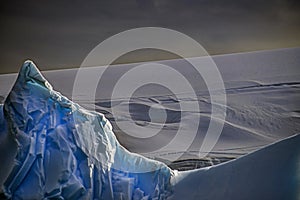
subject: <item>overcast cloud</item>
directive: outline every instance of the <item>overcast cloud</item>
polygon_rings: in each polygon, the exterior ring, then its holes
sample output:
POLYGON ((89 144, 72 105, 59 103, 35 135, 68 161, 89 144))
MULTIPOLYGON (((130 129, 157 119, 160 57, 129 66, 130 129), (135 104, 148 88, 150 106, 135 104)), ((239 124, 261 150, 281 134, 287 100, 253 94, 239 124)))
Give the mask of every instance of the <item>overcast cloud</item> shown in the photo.
POLYGON ((17 72, 23 61, 29 58, 35 61, 41 69, 69 68, 70 67, 79 66, 89 51, 103 40, 119 32, 132 28, 150 26, 156 26, 174 29, 190 36, 203 45, 210 54, 218 54, 300 46, 300 1, 294 0, 267 0, 263 1, 255 0, 148 0, 127 1, 117 0, 106 1, 102 0, 77 0, 69 1, 65 0, 53 1, 46 0, 14 1, 9 0, 2 3, 0 13, 1 36, 0 41, 0 73, 17 72))

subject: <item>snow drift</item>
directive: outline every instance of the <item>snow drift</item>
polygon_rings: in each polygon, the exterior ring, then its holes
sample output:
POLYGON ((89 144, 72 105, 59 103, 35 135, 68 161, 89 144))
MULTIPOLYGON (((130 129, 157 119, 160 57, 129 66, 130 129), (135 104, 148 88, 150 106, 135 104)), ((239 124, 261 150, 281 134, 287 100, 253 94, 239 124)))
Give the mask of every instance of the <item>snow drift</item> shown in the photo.
MULTIPOLYGON (((233 161, 212 167, 183 172, 174 171, 164 164, 130 152, 121 146, 113 133, 111 124, 102 114, 86 110, 52 89, 52 87, 41 74, 32 62, 26 61, 21 69, 15 84, 5 101, 1 115, 1 136, 8 135, 16 141, 17 145, 15 160, 12 166, 1 165, 1 171, 10 171, 3 185, 5 197, 15 199, 198 199, 297 199, 300 195, 300 136, 296 135, 233 161)), ((12 153, 14 146, 10 146, 12 153)))

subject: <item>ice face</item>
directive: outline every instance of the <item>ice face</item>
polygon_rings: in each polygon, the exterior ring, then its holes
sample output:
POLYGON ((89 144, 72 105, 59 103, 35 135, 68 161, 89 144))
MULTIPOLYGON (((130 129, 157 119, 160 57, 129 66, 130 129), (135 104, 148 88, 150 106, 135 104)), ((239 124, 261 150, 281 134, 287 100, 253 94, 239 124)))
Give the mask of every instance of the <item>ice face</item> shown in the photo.
POLYGON ((18 145, 17 155, 13 170, 4 185, 6 195, 15 199, 41 199, 45 198, 76 199, 140 199, 144 198, 155 199, 165 199, 171 192, 170 179, 172 172, 167 166, 160 162, 148 159, 139 155, 130 153, 118 143, 110 124, 102 114, 88 111, 64 97, 59 93, 53 90, 51 86, 31 61, 26 61, 21 69, 16 82, 5 102, 4 109, 5 115, 9 125, 10 134, 14 136, 18 145))

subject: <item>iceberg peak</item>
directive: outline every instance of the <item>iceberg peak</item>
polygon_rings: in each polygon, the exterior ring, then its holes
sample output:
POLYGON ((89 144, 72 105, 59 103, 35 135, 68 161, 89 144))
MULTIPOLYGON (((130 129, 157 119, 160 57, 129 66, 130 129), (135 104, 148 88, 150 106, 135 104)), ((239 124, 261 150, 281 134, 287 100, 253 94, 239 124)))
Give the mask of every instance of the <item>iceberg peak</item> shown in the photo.
POLYGON ((7 197, 26 199, 60 198, 69 199, 112 199, 120 197, 123 199, 132 199, 133 195, 137 192, 141 198, 145 197, 164 199, 170 192, 170 184, 171 170, 164 164, 127 151, 117 140, 107 119, 102 114, 86 110, 54 90, 31 61, 26 61, 21 68, 19 75, 12 90, 6 99, 4 107, 4 112, 9 125, 9 132, 13 134, 18 145, 16 160, 13 168, 4 185, 4 190, 7 197))

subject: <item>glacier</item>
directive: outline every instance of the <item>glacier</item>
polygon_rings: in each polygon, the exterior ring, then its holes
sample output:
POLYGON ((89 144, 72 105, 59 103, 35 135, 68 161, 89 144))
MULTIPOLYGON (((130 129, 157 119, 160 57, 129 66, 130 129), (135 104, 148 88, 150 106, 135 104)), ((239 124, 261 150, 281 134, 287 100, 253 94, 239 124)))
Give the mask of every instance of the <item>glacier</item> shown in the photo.
POLYGON ((16 143, 15 147, 10 143, 1 141, 1 145, 7 146, 6 156, 14 159, 10 166, 7 161, 1 165, 0 172, 8 171, 2 187, 5 198, 12 199, 130 199, 219 199, 293 199, 297 200, 300 196, 300 135, 295 135, 232 161, 214 166, 200 169, 181 172, 171 169, 164 163, 127 151, 118 141, 109 122, 102 113, 87 110, 55 91, 31 61, 26 61, 23 65, 13 87, 1 108, 0 131, 2 141, 6 138, 12 138, 16 143))

